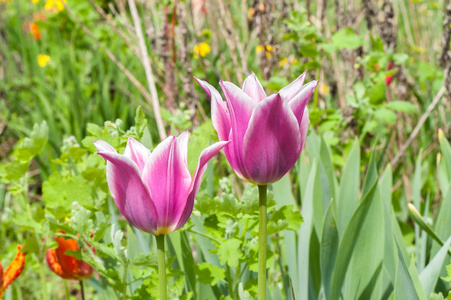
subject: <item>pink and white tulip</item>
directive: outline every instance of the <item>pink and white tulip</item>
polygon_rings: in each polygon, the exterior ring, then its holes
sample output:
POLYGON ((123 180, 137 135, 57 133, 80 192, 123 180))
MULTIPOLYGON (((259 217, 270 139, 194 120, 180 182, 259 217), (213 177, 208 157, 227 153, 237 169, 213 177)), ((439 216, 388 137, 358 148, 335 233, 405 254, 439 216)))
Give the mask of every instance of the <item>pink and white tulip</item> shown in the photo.
POLYGON ((165 235, 182 227, 190 217, 193 207, 195 197, 200 187, 202 176, 206 169, 208 161, 224 147, 228 142, 219 142, 204 149, 201 154, 193 177, 191 177, 187 163, 188 139, 188 133, 184 132, 177 138, 172 135, 160 143, 152 152, 133 138, 129 138, 123 155, 118 153, 113 147, 106 142, 98 140, 94 142, 99 154, 107 161, 107 182, 113 198, 119 210, 132 225, 143 231, 156 235, 165 235))
POLYGON ((303 85, 306 73, 304 72, 301 76, 275 94, 267 96, 257 77, 253 73, 245 79, 242 90, 231 82, 219 81, 226 101, 223 101, 218 91, 207 82, 196 79, 205 91, 211 98, 211 110, 213 126, 216 130, 221 141, 232 141, 223 150, 231 166, 238 176, 249 182, 261 185, 265 185, 278 181, 292 168, 299 157, 306 141, 309 123, 309 117, 306 104, 319 82, 313 81, 303 85))

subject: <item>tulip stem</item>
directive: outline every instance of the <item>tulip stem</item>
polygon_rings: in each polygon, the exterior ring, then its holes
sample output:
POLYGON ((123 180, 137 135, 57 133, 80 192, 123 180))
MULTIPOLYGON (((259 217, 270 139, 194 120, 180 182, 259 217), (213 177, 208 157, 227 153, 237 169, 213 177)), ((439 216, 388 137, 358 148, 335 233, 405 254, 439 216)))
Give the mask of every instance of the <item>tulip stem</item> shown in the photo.
POLYGON ((70 294, 68 285, 67 280, 64 280, 65 290, 66 300, 70 300, 70 294))
POLYGON ((41 259, 38 258, 39 263, 39 267, 42 287, 42 298, 43 300, 47 300, 48 299, 47 290, 47 282, 45 274, 44 265, 41 259))
POLYGON ((259 193, 259 239, 258 274, 258 300, 266 300, 266 259, 267 227, 267 185, 258 185, 259 193))
POLYGON ((85 300, 84 286, 83 281, 84 280, 79 280, 80 287, 81 299, 84 300, 85 300))
POLYGON ((167 300, 167 296, 166 275, 166 271, 165 254, 165 250, 164 239, 165 235, 159 235, 157 236, 156 236, 158 255, 158 260, 159 278, 159 282, 160 300, 167 300))

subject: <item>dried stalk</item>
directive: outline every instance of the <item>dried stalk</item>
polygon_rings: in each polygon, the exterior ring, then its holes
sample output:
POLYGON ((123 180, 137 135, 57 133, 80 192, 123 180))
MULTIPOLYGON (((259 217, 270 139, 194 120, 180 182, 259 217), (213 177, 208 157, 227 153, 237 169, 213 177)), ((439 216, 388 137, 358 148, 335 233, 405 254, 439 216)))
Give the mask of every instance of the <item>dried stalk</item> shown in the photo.
POLYGON ((161 140, 165 139, 167 135, 166 134, 161 114, 159 101, 151 66, 149 61, 147 49, 142 32, 140 18, 134 0, 128 0, 130 10, 134 23, 140 49, 142 61, 152 98, 151 104, 152 104, 154 110, 154 114, 158 129, 161 140))
POLYGON ((449 0, 445 0, 444 7, 445 5, 445 16, 443 24, 443 34, 441 44, 442 42, 442 52, 440 56, 440 65, 444 67, 446 67, 451 61, 450 47, 451 35, 451 1, 449 0))
POLYGON ((370 31, 372 30, 374 24, 373 23, 376 18, 378 13, 377 11, 377 7, 376 3, 373 2, 373 0, 363 0, 363 4, 364 8, 366 23, 367 21, 367 26, 370 31))
POLYGON ((65 8, 68 13, 82 29, 88 36, 92 38, 95 44, 108 56, 111 61, 116 64, 119 69, 123 72, 132 83, 140 92, 145 99, 151 104, 152 99, 151 95, 146 89, 134 76, 111 52, 111 51, 101 44, 100 42, 94 35, 75 15, 66 3, 65 8))
POLYGON ((134 46, 132 41, 130 37, 123 32, 120 28, 118 28, 116 24, 109 18, 104 10, 92 0, 88 0, 91 5, 98 13, 108 25, 110 25, 114 32, 120 37, 121 37, 131 50, 137 55, 138 51, 134 46))
MULTIPOLYGON (((175 65, 174 61, 170 57, 172 48, 172 57, 175 58, 174 52, 173 48, 175 45, 172 28, 174 27, 173 22, 176 18, 176 14, 172 13, 172 19, 169 23, 168 16, 170 13, 170 9, 169 5, 164 7, 163 30, 161 34, 162 48, 161 56, 165 67, 165 83, 163 87, 164 92, 166 97, 166 108, 170 111, 174 113, 177 106, 175 98, 176 98, 176 92, 173 87, 176 86, 176 81, 174 71, 175 65)), ((177 3, 174 3, 174 10, 177 5, 177 3)))
POLYGON ((232 45, 232 49, 233 51, 237 50, 239 57, 240 62, 242 71, 245 75, 249 75, 249 71, 247 67, 246 58, 244 55, 243 45, 240 43, 238 35, 235 30, 235 29, 231 20, 232 18, 229 11, 227 10, 223 1, 222 0, 218 0, 219 7, 220 11, 220 16, 224 20, 225 30, 225 35, 227 35, 230 40, 230 44, 232 45))
POLYGON ((396 49, 396 44, 397 38, 396 34, 397 30, 397 25, 394 19, 395 16, 393 6, 393 0, 384 0, 383 5, 381 10, 382 14, 381 18, 379 19, 378 26, 381 38, 384 42, 385 50, 387 51, 391 48, 395 53, 396 49))
MULTIPOLYGON (((129 49, 141 60, 141 56, 140 55, 139 50, 135 44, 130 37, 119 28, 107 15, 105 11, 92 0, 88 0, 93 8, 94 8, 108 25, 110 25, 114 32, 120 37, 121 37, 124 42, 129 49)), ((156 75, 160 77, 164 77, 162 73, 159 69, 155 69, 156 75)), ((157 84, 161 86, 162 86, 162 84, 160 80, 156 77, 155 79, 157 84)), ((131 38, 136 39, 135 35, 131 38)), ((128 32, 134 34, 134 31, 130 32, 131 31, 128 32)), ((117 18, 121 18, 121 17, 117 15, 117 18)))

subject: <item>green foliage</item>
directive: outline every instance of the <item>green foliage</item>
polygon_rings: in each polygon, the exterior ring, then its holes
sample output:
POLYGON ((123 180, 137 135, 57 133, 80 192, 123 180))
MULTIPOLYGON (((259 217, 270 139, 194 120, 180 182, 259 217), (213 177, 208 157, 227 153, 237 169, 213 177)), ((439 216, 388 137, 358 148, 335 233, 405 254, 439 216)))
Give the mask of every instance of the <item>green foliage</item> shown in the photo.
POLYGON ((212 266, 211 264, 207 263, 203 263, 198 265, 197 266, 196 264, 194 268, 197 279, 200 283, 207 284, 214 286, 225 278, 225 270, 217 266, 212 266))
MULTIPOLYGON (((399 1, 394 8, 396 47, 389 47, 387 32, 379 36, 386 23, 369 19, 359 5, 350 10, 337 1, 322 10, 316 2, 274 1, 270 5, 247 1, 230 1, 215 10, 208 5, 196 10, 196 1, 173 2, 165 0, 150 5, 137 3, 165 129, 170 134, 191 131, 187 164, 193 174, 202 150, 219 139, 209 117, 212 102, 191 79, 193 75, 217 86, 220 79, 241 85, 247 72, 255 71, 268 95, 278 91, 308 69, 306 81, 319 80, 319 84, 308 104, 311 126, 307 143, 296 168, 280 181, 269 186, 267 255, 268 299, 451 299, 450 237, 451 233, 451 152, 448 108, 440 101, 397 165, 389 165, 443 84, 443 67, 439 62, 443 17, 443 1, 399 1), (211 51, 200 58, 194 48, 204 41, 211 51)), ((92 141, 105 140, 122 154, 130 136, 152 150, 159 140, 154 110, 137 86, 149 87, 128 7, 109 0, 93 1, 104 9, 105 18, 87 1, 67 1, 68 7, 57 13, 45 11, 46 1, 0 1, 0 78, 0 256, 4 269, 14 256, 17 244, 22 244, 27 255, 25 271, 5 294, 5 299, 63 299, 64 281, 46 269, 45 251, 56 246, 55 235, 76 239, 80 249, 66 253, 93 265, 96 275, 85 283, 87 299, 159 299, 156 243, 151 236, 131 227, 115 207, 106 182, 104 161, 97 153, 92 141), (38 62, 38 55, 47 55, 51 58, 43 68, 38 62), (40 39, 30 30, 30 21, 39 27, 40 39), (105 55, 104 47, 116 58, 105 55), (95 40, 84 32, 88 28, 95 40)), ((258 188, 240 181, 222 155, 209 163, 189 223, 166 238, 169 294, 171 299, 255 299, 257 293, 258 245, 258 188)))

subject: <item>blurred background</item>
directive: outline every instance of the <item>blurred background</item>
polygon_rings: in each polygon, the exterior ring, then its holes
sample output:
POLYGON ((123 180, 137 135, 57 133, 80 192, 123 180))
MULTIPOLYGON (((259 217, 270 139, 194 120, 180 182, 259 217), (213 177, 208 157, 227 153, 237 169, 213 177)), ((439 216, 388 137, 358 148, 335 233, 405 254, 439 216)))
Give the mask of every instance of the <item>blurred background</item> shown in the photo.
MULTIPOLYGON (((137 267, 147 267, 139 258, 137 252, 148 253, 150 239, 130 229, 115 209, 107 188, 104 161, 94 153, 93 139, 104 139, 118 149, 124 148, 127 136, 135 137, 151 148, 167 135, 191 131, 189 166, 194 169, 201 149, 214 142, 217 137, 210 120, 210 99, 195 81, 194 77, 207 81, 219 89, 219 80, 230 81, 240 86, 253 71, 269 94, 276 92, 306 71, 306 82, 319 79, 319 84, 308 104, 311 126, 307 147, 296 168, 273 191, 278 204, 289 201, 299 210, 305 199, 333 198, 333 186, 343 186, 339 201, 364 197, 363 173, 368 170, 368 183, 378 179, 370 174, 385 171, 380 183, 381 198, 387 201, 399 234, 406 260, 416 255, 419 274, 439 248, 409 217, 408 202, 413 202, 428 224, 434 227, 443 242, 451 235, 451 148, 447 141, 451 136, 451 57, 450 53, 451 23, 450 0, 141 0, 0 0, 0 240, 5 241, 0 248, 1 261, 11 261, 19 242, 26 245, 28 270, 6 299, 39 298, 41 285, 47 284, 55 298, 61 297, 62 282, 50 281, 44 271, 45 249, 55 246, 53 238, 58 229, 95 244, 104 256, 108 271, 94 260, 90 261, 102 276, 90 282, 90 291, 110 300, 113 289, 119 296, 127 282, 127 272, 118 267, 125 249, 120 244, 122 236, 109 237, 121 223, 137 267), (310 175, 316 191, 307 190, 310 175)), ((203 191, 197 199, 195 210, 214 220, 217 206, 236 218, 234 228, 248 229, 237 216, 247 202, 252 217, 252 187, 241 185, 223 156, 209 165, 203 191)), ((141 270, 128 274, 136 299, 149 296, 156 281, 141 270)), ((282 259, 271 266, 274 292, 283 284, 285 297, 292 286, 286 271, 297 267, 282 259)), ((273 250, 285 247, 299 254, 294 234, 279 244, 279 235, 271 241, 273 250)), ((185 254, 191 251, 193 235, 200 246, 202 239, 188 228, 182 235, 185 254)), ((205 297, 224 295, 225 285, 218 287, 212 280, 205 297)), ((226 236, 230 224, 223 220, 214 236, 226 236)), ((300 215, 288 218, 285 210, 278 218, 296 222, 294 231, 300 226, 300 215)), ((449 292, 451 270, 437 290, 449 292)), ((189 274, 194 261, 187 269, 187 278, 202 282, 202 272, 189 274)), ((312 244, 301 242, 299 247, 315 247, 321 237, 312 232, 312 244)), ((243 239, 243 257, 256 257, 256 251, 245 248, 243 239)), ((366 269, 369 282, 373 282, 373 269, 356 267, 357 272, 366 269)), ((319 258, 312 257, 311 272, 318 271, 319 258)), ((295 290, 304 291, 314 276, 310 276, 306 284, 295 290)), ((70 285, 70 291, 78 297, 78 286, 70 285)), ((367 222, 367 227, 379 232, 379 227, 367 222)), ((188 263, 180 250, 178 261, 188 263)), ((206 261, 213 256, 204 247, 206 261)), ((389 229, 386 241, 391 241, 392 233, 389 229)), ((236 278, 235 297, 240 278, 236 278)), ((199 220, 196 229, 204 227, 199 220)), ((177 295, 183 293, 183 282, 177 295)), ((310 235, 298 235, 309 240, 310 235)))
MULTIPOLYGON (((210 101, 194 80, 194 76, 208 81, 219 89, 219 80, 226 80, 241 85, 245 77, 252 71, 260 78, 269 93, 276 91, 307 70, 306 81, 319 80, 319 85, 309 104, 311 124, 333 149, 334 165, 343 165, 343 151, 356 136, 364 147, 379 149, 387 148, 383 159, 386 163, 392 160, 442 85, 449 46, 449 30, 445 30, 445 0, 430 1, 382 0, 312 1, 308 0, 254 1, 195 0, 185 1, 134 1, 137 12, 134 17, 126 0, 0 0, 0 158, 7 155, 17 139, 30 133, 33 124, 46 119, 49 129, 51 151, 58 153, 61 140, 73 136, 78 142, 86 135, 86 123, 102 124, 106 120, 122 119, 125 129, 131 124, 136 106, 141 105, 149 121, 149 129, 153 140, 159 140, 163 135, 188 130, 210 118, 210 101)), ((414 155, 422 146, 426 150, 425 155, 432 150, 439 126, 448 134, 450 129, 450 101, 442 101, 421 128, 422 133, 407 152, 414 155)))

